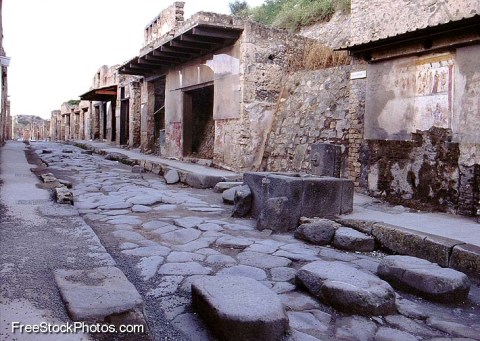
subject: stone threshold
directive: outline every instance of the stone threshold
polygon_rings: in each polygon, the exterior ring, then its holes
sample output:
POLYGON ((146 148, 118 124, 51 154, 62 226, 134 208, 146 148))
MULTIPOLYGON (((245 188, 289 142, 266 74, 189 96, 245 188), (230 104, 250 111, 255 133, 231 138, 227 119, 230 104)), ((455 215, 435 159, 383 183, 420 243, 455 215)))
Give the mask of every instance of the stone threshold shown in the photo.
POLYGON ((352 219, 345 219, 339 218, 334 220, 336 222, 364 233, 373 236, 380 247, 397 254, 408 255, 424 259, 438 264, 443 267, 448 267, 462 272, 466 274, 476 281, 480 283, 480 247, 461 241, 417 231, 403 227, 375 221, 352 219))

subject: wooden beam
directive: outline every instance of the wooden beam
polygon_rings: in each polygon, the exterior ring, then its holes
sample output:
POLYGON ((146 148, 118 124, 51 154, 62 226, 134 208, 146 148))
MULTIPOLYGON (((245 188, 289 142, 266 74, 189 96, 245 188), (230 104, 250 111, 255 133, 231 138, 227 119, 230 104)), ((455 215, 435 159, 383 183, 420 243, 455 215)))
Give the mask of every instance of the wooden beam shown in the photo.
MULTIPOLYGON (((160 51, 164 53, 168 56, 168 55, 182 57, 189 59, 191 58, 194 53, 192 53, 191 49, 190 51, 183 49, 179 48, 175 48, 163 46, 160 46, 160 51)), ((154 52, 154 57, 156 54, 154 50, 154 52)))
POLYGON ((217 28, 213 27, 196 27, 192 29, 192 34, 194 35, 205 36, 214 38, 233 39, 238 39, 241 33, 241 31, 239 28, 238 30, 217 28))
POLYGON ((158 51, 154 51, 153 54, 155 57, 166 58, 171 61, 174 62, 180 63, 184 61, 192 59, 190 55, 186 55, 184 54, 178 55, 180 54, 175 55, 171 53, 162 52, 158 51))
POLYGON ((171 42, 170 40, 170 46, 175 47, 183 48, 192 50, 207 51, 211 50, 215 44, 207 44, 209 45, 204 44, 200 44, 192 42, 188 42, 176 41, 172 40, 171 42))
POLYGON ((188 34, 183 34, 179 37, 181 41, 197 43, 197 44, 214 45, 219 44, 223 44, 225 43, 225 39, 219 38, 214 38, 203 36, 188 34))
POLYGON ((143 58, 147 61, 163 63, 173 63, 178 62, 178 58, 174 57, 160 57, 148 55, 145 55, 143 58))
POLYGON ((111 90, 97 90, 96 89, 95 94, 100 95, 111 95, 115 96, 117 95, 117 91, 111 90))

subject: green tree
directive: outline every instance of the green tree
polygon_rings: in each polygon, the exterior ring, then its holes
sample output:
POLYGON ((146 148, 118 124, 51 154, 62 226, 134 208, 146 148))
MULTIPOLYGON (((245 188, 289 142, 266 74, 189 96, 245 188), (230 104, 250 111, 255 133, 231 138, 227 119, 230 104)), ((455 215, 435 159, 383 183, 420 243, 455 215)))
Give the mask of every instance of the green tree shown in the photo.
POLYGON ((242 16, 243 17, 247 15, 249 10, 249 7, 246 1, 235 0, 229 3, 229 5, 230 11, 232 15, 242 16))

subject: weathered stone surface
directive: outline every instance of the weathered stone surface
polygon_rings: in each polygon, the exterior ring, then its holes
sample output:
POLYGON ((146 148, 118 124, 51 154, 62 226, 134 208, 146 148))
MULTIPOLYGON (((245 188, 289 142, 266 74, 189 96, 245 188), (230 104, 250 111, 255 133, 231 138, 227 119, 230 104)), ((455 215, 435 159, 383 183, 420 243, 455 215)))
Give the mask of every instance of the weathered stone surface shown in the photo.
POLYGON ((58 179, 58 182, 62 185, 68 188, 69 189, 73 188, 72 187, 72 183, 70 181, 62 179, 58 179))
POLYGON ((449 334, 450 335, 454 335, 460 337, 470 338, 476 340, 480 340, 480 329, 476 329, 456 322, 446 321, 442 319, 431 317, 426 321, 427 325, 434 328, 449 334))
POLYGON ((449 261, 451 250, 454 246, 463 243, 452 239, 435 236, 410 229, 384 223, 375 223, 372 230, 372 234, 381 246, 396 253, 408 255, 425 259, 445 267, 449 266, 449 261))
POLYGON ((180 263, 168 263, 161 266, 158 273, 162 275, 206 275, 211 273, 211 269, 203 266, 196 262, 184 262, 180 263))
POLYGON ((234 187, 241 186, 242 184, 242 182, 220 182, 216 184, 213 190, 216 193, 221 193, 225 191, 234 187))
POLYGON ((423 323, 418 322, 414 320, 407 318, 401 315, 390 315, 384 317, 385 321, 389 324, 394 327, 412 334, 424 337, 433 337, 440 336, 443 334, 438 331, 430 328, 423 323))
POLYGON ((359 231, 368 235, 371 235, 373 227, 374 224, 378 222, 374 221, 366 220, 355 219, 341 218, 339 219, 335 219, 336 222, 344 226, 353 228, 358 231, 359 231))
POLYGON ((174 231, 166 233, 161 235, 161 240, 172 244, 185 244, 190 242, 199 238, 201 234, 201 232, 195 229, 189 228, 186 228, 182 229, 178 229, 174 231))
POLYGON ((217 337, 224 340, 246 341, 261 340, 279 340, 284 334, 288 327, 288 320, 281 302, 275 293, 258 282, 249 278, 229 276, 215 277, 198 279, 192 283, 192 305, 217 337))
POLYGON ((152 208, 144 205, 133 205, 131 208, 132 212, 139 213, 144 213, 148 212, 152 210, 152 208))
POLYGON ((259 281, 264 280, 267 278, 266 272, 263 270, 255 267, 243 265, 237 265, 239 266, 235 266, 221 270, 218 274, 220 276, 235 276, 246 277, 254 279, 259 281))
POLYGON ((220 225, 213 223, 202 223, 197 226, 199 230, 206 232, 207 231, 211 231, 216 232, 223 231, 223 229, 220 225))
POLYGON ((190 186, 194 188, 204 189, 207 188, 212 188, 219 182, 225 181, 223 177, 203 174, 197 173, 187 173, 185 179, 185 183, 190 186))
POLYGON ((454 269, 458 270, 467 274, 480 281, 480 247, 474 245, 468 244, 463 245, 458 245, 454 247, 451 256, 449 266, 454 269))
POLYGON ((234 207, 232 215, 234 217, 245 217, 250 213, 252 205, 252 194, 250 189, 247 185, 243 185, 238 189, 236 190, 234 198, 234 207))
POLYGON ((294 280, 296 272, 297 271, 293 268, 289 267, 275 267, 270 270, 271 276, 272 281, 281 281, 281 282, 294 280))
POLYGON ((73 205, 73 195, 71 191, 64 186, 60 187, 58 187, 54 189, 55 196, 56 200, 57 203, 62 204, 69 204, 73 205))
POLYGON ((237 261, 233 258, 227 255, 220 254, 218 255, 209 255, 206 260, 207 265, 208 264, 226 266, 237 264, 237 261))
POLYGON ((74 321, 104 321, 106 317, 116 314, 120 314, 136 310, 141 310, 143 303, 142 298, 135 288, 118 268, 114 267, 101 267, 87 270, 55 270, 55 280, 59 288, 63 300, 66 304, 69 314, 74 321))
POLYGON ((357 231, 353 229, 345 227, 341 227, 336 230, 333 241, 333 245, 337 248, 349 251, 372 252, 375 248, 375 242, 374 238, 363 233, 357 231))
POLYGON ((282 302, 287 310, 300 311, 315 309, 319 309, 320 305, 318 301, 307 295, 301 292, 295 291, 287 293, 279 295, 282 302))
POLYGON ((145 168, 139 165, 134 165, 132 168, 132 173, 145 173, 145 168))
POLYGON ((182 262, 202 261, 206 258, 204 257, 206 256, 198 254, 189 252, 182 252, 174 251, 169 254, 167 258, 167 262, 181 263, 182 262))
POLYGON ((406 299, 397 297, 396 300, 396 307, 398 312, 402 315, 410 318, 417 319, 425 320, 428 316, 423 310, 420 306, 413 302, 406 299))
POLYGON ((256 228, 259 230, 269 229, 275 232, 286 232, 298 224, 291 219, 295 219, 295 215, 292 214, 290 202, 288 197, 272 197, 267 199, 263 206, 260 214, 257 219, 257 224, 256 228))
POLYGON ((382 327, 380 327, 375 335, 374 341, 416 341, 417 339, 416 337, 409 333, 390 328, 382 327))
POLYGON ((380 277, 397 287, 410 290, 428 299, 443 302, 458 302, 467 298, 470 287, 470 281, 466 275, 453 269, 442 268, 436 264, 430 262, 426 260, 409 256, 388 256, 381 260, 377 273, 380 277))
POLYGON ((44 183, 49 183, 57 181, 57 178, 51 173, 45 173, 40 175, 41 178, 44 183))
POLYGON ((235 195, 237 190, 241 188, 243 186, 237 186, 223 191, 222 195, 222 199, 224 203, 233 205, 234 203, 235 195))
POLYGON ((283 267, 291 265, 291 260, 287 258, 275 256, 254 252, 249 251, 245 251, 237 255, 238 261, 242 264, 261 268, 268 269, 276 267, 283 267))
POLYGON ((304 312, 290 311, 286 314, 288 315, 290 327, 294 329, 299 331, 313 333, 320 332, 320 333, 328 331, 330 319, 327 319, 324 321, 319 320, 312 312, 308 311, 304 312))
POLYGON ((328 220, 324 219, 311 223, 303 224, 299 226, 295 232, 295 236, 296 238, 305 240, 313 244, 318 245, 325 245, 329 244, 332 240, 334 236, 335 232, 335 227, 339 225, 335 222, 328 220))
POLYGON ((264 229, 269 224, 273 225, 270 229, 277 230, 275 222, 283 222, 278 228, 282 231, 287 231, 296 228, 301 216, 318 217, 326 217, 351 212, 353 205, 353 184, 350 180, 326 177, 305 177, 298 174, 262 173, 244 173, 244 182, 251 188, 253 199, 252 216, 258 219, 263 215, 264 223, 259 220, 258 229, 264 229), (273 221, 267 221, 270 216, 276 213, 282 217, 273 221), (273 202, 268 200, 276 198, 273 202), (288 205, 284 199, 279 198, 286 198, 288 205))
POLYGON ((195 217, 184 217, 186 218, 182 218, 176 219, 174 221, 175 225, 186 228, 192 228, 197 226, 202 223, 203 223, 204 219, 205 218, 195 217))
POLYGON ((220 238, 216 240, 216 245, 222 247, 238 249, 243 249, 252 244, 254 242, 250 240, 243 237, 227 236, 225 236, 220 238))
POLYGON ((367 341, 372 340, 375 334, 377 328, 374 322, 362 317, 358 316, 352 316, 341 318, 336 320, 336 331, 335 335, 337 340, 360 341, 367 341))
POLYGON ((395 308, 395 293, 388 283, 370 274, 365 273, 350 266, 342 262, 315 261, 302 267, 297 273, 296 278, 297 284, 306 288, 309 292, 317 297, 323 302, 333 306, 337 309, 351 313, 355 313, 367 315, 381 315, 393 312, 395 308))
POLYGON ((180 178, 177 170, 171 169, 164 174, 164 176, 165 182, 168 184, 174 184, 179 182, 180 180, 180 178))

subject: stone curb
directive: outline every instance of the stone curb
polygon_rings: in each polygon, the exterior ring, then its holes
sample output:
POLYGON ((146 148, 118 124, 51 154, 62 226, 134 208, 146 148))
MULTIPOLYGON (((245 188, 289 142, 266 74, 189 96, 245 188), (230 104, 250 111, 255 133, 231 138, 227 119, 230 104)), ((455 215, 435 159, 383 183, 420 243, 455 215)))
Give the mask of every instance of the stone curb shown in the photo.
POLYGON ((380 247, 395 253, 412 256, 425 259, 438 264, 443 267, 448 267, 462 272, 466 274, 476 281, 480 281, 480 247, 457 240, 434 235, 417 231, 403 227, 380 222, 352 219, 334 219, 334 221, 343 225, 373 236, 380 247))
MULTIPOLYGON (((137 165, 142 167, 147 171, 162 176, 169 170, 172 169, 177 171, 180 178, 180 182, 191 187, 200 189, 213 188, 216 184, 220 182, 233 181, 237 179, 241 179, 243 175, 229 177, 209 175, 190 172, 161 163, 143 159, 135 159, 116 157, 111 153, 110 159, 132 166, 137 165)), ((97 147, 91 146, 87 144, 75 142, 69 142, 79 148, 91 151, 96 154, 103 156, 105 156, 109 153, 102 149, 97 147)))

